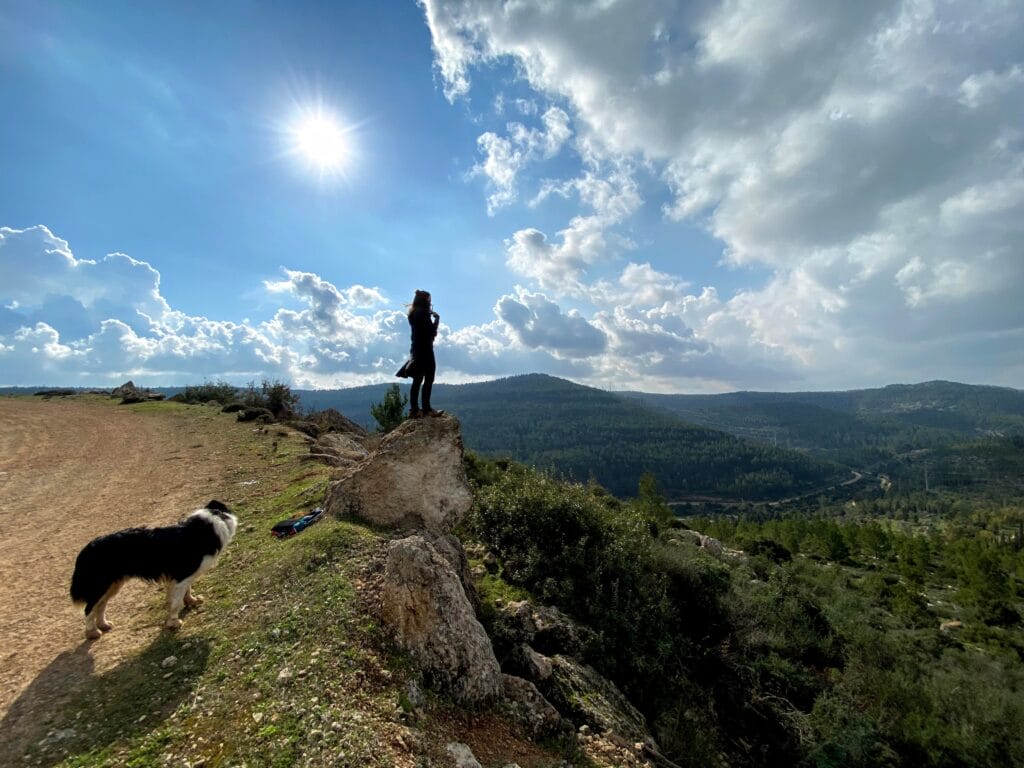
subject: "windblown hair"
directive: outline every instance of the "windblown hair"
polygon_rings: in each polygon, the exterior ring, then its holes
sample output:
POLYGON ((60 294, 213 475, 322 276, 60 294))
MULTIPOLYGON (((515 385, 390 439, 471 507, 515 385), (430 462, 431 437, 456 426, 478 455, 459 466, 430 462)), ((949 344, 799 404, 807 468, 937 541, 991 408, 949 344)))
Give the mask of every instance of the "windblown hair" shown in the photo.
POLYGON ((431 296, 428 291, 416 290, 412 303, 409 305, 408 314, 411 316, 414 311, 418 309, 422 309, 429 310, 431 306, 431 296))

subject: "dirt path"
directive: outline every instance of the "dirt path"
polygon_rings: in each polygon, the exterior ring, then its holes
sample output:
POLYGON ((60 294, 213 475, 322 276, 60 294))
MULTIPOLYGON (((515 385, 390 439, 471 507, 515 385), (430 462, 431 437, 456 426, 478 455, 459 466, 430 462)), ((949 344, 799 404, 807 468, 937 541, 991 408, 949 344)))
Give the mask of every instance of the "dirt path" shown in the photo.
POLYGON ((103 402, 78 399, 44 401, 0 398, 0 627, 0 717, 4 717, 16 701, 20 721, 72 689, 82 678, 108 670, 152 641, 159 631, 160 588, 136 582, 128 584, 112 603, 108 614, 117 627, 96 643, 85 643, 81 609, 72 606, 67 593, 76 555, 92 537, 128 526, 169 524, 213 497, 223 498, 238 481, 237 459, 229 448, 229 429, 204 429, 205 422, 217 418, 213 409, 203 419, 147 414, 103 402), (34 685, 30 696, 23 692, 59 657, 70 660, 65 674, 56 675, 50 692, 34 685))

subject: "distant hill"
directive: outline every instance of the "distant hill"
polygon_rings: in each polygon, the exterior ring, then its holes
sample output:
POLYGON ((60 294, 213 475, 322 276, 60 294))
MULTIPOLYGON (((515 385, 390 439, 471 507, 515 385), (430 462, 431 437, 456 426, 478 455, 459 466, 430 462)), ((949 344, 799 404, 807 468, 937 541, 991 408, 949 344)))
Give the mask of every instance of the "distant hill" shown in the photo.
MULTIPOLYGON (((532 374, 476 384, 435 386, 433 404, 453 412, 461 419, 466 447, 487 455, 509 457, 541 467, 553 468, 579 481, 594 479, 619 496, 635 495, 640 476, 650 470, 670 499, 707 495, 755 500, 779 498, 815 489, 844 474, 841 468, 794 451, 777 449, 692 424, 629 398, 544 375, 532 374)), ((370 428, 369 404, 380 401, 389 384, 330 391, 300 391, 302 405, 307 408, 335 408, 370 428)))
POLYGON ((935 381, 911 385, 891 385, 884 388, 835 392, 778 393, 740 392, 717 395, 668 395, 628 392, 623 395, 691 422, 769 444, 807 450, 819 456, 862 468, 910 451, 941 446, 955 442, 1024 434, 1024 392, 1013 389, 935 381))

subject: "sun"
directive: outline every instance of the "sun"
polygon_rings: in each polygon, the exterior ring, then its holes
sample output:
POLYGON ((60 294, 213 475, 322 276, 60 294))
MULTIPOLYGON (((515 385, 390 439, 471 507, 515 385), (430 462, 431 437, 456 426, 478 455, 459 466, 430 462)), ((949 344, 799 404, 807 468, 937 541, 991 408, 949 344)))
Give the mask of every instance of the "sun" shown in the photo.
POLYGON ((311 168, 318 171, 322 177, 341 173, 350 158, 352 150, 346 129, 336 117, 327 111, 319 110, 300 115, 292 125, 290 131, 293 152, 303 159, 311 168))

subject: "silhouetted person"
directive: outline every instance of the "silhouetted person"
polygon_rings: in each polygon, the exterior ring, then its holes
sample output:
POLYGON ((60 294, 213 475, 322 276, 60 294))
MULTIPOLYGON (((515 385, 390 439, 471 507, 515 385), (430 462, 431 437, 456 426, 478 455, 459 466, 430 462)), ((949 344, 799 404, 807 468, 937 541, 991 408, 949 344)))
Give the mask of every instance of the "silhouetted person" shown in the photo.
POLYGON ((436 364, 433 347, 439 324, 439 315, 432 309, 430 292, 417 290, 408 313, 408 319, 411 329, 411 339, 410 358, 395 375, 413 378, 410 393, 410 418, 416 418, 427 415, 438 415, 444 412, 433 410, 430 405, 431 390, 436 371, 436 364), (422 409, 418 406, 422 386, 422 409))

